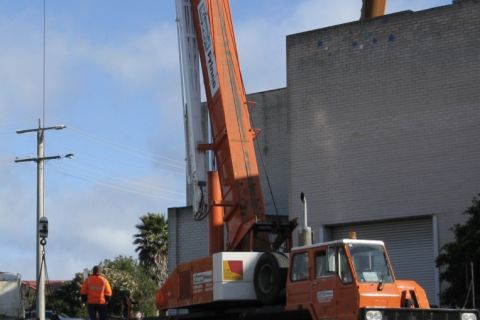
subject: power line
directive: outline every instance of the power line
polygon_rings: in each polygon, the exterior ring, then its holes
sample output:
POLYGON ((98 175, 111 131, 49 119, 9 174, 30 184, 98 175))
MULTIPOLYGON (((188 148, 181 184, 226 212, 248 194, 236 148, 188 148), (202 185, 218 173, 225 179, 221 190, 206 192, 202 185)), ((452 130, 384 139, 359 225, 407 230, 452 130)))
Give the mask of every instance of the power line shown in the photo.
POLYGON ((15 135, 16 133, 12 131, 13 132, 0 132, 0 136, 6 136, 15 135))
POLYGON ((15 160, 12 158, 10 159, 0 159, 0 165, 12 165, 12 162, 15 160))
POLYGON ((106 138, 100 137, 92 134, 83 130, 76 128, 72 129, 82 136, 94 141, 114 147, 118 148, 123 150, 137 155, 140 154, 153 160, 159 161, 159 159, 164 160, 171 162, 176 165, 176 167, 184 169, 185 163, 183 160, 180 160, 169 157, 158 155, 154 155, 148 152, 134 148, 130 146, 113 141, 106 138))
MULTIPOLYGON (((166 189, 158 185, 146 182, 140 182, 134 179, 129 178, 122 176, 114 175, 105 173, 105 171, 100 168, 96 169, 98 168, 92 166, 79 163, 76 160, 75 163, 71 163, 71 165, 79 167, 82 170, 87 170, 82 172, 84 174, 95 177, 96 180, 100 177, 106 180, 117 180, 121 182, 120 185, 125 185, 125 183, 142 188, 148 188, 152 190, 152 192, 157 192, 168 193, 174 195, 185 196, 185 193, 166 189)), ((66 170, 65 164, 58 164, 54 163, 53 165, 59 169, 66 170)))
MULTIPOLYGON (((131 170, 137 168, 142 168, 142 163, 137 162, 133 161, 129 161, 124 157, 115 157, 114 161, 111 160, 111 157, 107 156, 103 157, 101 155, 87 152, 83 152, 77 157, 77 161, 74 163, 83 163, 84 166, 88 166, 96 169, 102 172, 109 171, 113 171, 111 165, 107 166, 99 166, 98 164, 106 163, 111 164, 113 161, 116 166, 125 167, 131 170), (85 159, 90 159, 93 161, 85 161, 85 159)), ((155 171, 161 171, 178 176, 185 177, 185 169, 181 170, 176 168, 167 167, 169 168, 155 168, 155 171)))
POLYGON ((46 0, 44 0, 43 3, 44 4, 43 11, 43 95, 42 114, 43 124, 45 124, 45 95, 46 90, 45 89, 46 84, 45 78, 46 80, 46 0))
POLYGON ((169 157, 158 155, 154 155, 145 151, 134 148, 130 146, 119 143, 102 137, 97 136, 83 130, 76 128, 72 128, 72 130, 81 136, 87 138, 91 140, 108 146, 113 147, 122 151, 127 152, 136 156, 145 158, 160 164, 163 164, 175 168, 185 170, 185 161, 176 159, 169 157))
POLYGON ((16 114, 15 116, 15 120, 12 118, 8 119, 10 120, 2 119, 0 122, 0 127, 11 127, 13 132, 14 131, 20 127, 26 127, 30 126, 31 122, 31 117, 28 113, 24 113, 20 115, 16 114))
POLYGON ((126 192, 154 198, 178 202, 179 203, 185 203, 185 200, 182 200, 157 194, 149 193, 136 190, 129 188, 123 187, 106 182, 93 178, 84 177, 75 175, 59 169, 55 169, 58 173, 81 180, 89 182, 93 182, 98 184, 109 188, 126 192))
MULTIPOLYGON (((114 161, 110 160, 112 156, 102 156, 98 154, 93 154, 88 152, 86 153, 82 153, 82 157, 78 159, 83 159, 82 163, 93 168, 96 168, 103 171, 107 170, 112 171, 112 166, 100 166, 97 164, 109 164, 114 163, 116 166, 126 168, 131 170, 137 168, 141 168, 145 167, 145 164, 141 162, 131 161, 124 157, 115 157, 114 161), (91 159, 91 161, 85 161, 84 159, 91 159)), ((165 168, 155 168, 155 171, 160 171, 175 175, 185 177, 185 169, 173 168, 168 166, 165 168)))

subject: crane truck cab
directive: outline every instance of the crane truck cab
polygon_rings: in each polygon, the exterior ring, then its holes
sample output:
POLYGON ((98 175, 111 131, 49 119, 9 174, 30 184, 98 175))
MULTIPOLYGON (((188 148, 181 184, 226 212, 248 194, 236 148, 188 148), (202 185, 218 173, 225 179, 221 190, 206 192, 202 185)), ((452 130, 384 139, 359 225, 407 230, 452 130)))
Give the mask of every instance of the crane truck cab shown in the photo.
MULTIPOLYGON (((347 239, 293 248, 290 254, 290 265, 286 288, 286 310, 307 309, 314 319, 322 318, 359 319, 364 310, 372 308, 382 309, 389 308, 397 309, 404 308, 413 308, 426 309, 430 307, 425 291, 416 282, 397 280, 394 275, 383 241, 347 239)), ((371 311, 367 316, 371 317, 371 311)))
MULTIPOLYGON (((285 285, 285 300, 284 309, 286 313, 301 315, 306 319, 381 320, 417 319, 442 320, 452 319, 461 320, 478 320, 478 310, 464 310, 431 308, 425 291, 417 282, 410 280, 402 280, 396 279, 383 241, 351 239, 343 239, 334 241, 314 244, 292 248, 289 254, 288 272, 285 285)), ((258 300, 262 297, 258 289, 270 287, 259 285, 256 283, 268 283, 268 274, 276 274, 272 272, 260 273, 256 272, 254 280, 258 300)), ((261 269, 262 256, 257 263, 257 270, 261 269)), ((274 279, 270 275, 270 283, 275 283, 274 279)), ((272 291, 277 287, 271 286, 272 291)))

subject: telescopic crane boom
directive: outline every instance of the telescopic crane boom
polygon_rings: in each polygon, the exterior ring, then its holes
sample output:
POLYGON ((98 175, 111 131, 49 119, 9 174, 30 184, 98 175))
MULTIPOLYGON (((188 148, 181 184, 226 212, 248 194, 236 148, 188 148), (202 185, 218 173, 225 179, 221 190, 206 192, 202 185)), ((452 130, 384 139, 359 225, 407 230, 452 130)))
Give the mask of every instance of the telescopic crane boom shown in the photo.
POLYGON ((202 113, 201 104, 199 59, 195 29, 193 23, 192 7, 190 0, 176 0, 177 27, 178 37, 179 55, 181 74, 182 101, 183 105, 185 137, 187 170, 187 183, 192 189, 192 206, 194 217, 199 220, 208 214, 208 196, 206 187, 207 175, 208 159, 206 154, 197 148, 197 144, 206 140, 208 135, 204 129, 202 113))
POLYGON ((214 151, 221 187, 222 201, 212 205, 224 207, 224 219, 227 229, 227 251, 252 251, 255 247, 255 240, 251 233, 256 221, 264 221, 265 213, 254 146, 255 131, 251 128, 245 91, 240 71, 228 1, 222 0, 193 0, 193 14, 199 48, 208 108, 210 116, 213 143, 202 147, 214 151))
POLYGON ((204 197, 206 193, 200 184, 203 178, 202 164, 199 160, 201 152, 212 151, 218 174, 222 199, 209 202, 211 212, 216 206, 223 209, 222 217, 226 228, 226 251, 235 251, 274 250, 288 238, 292 225, 266 221, 266 217, 254 144, 256 133, 251 126, 247 100, 241 74, 228 0, 177 0, 177 15, 181 53, 182 73, 185 101, 185 115, 187 130, 187 156, 191 180, 196 190, 194 201, 194 215, 207 209, 204 197), (195 136, 202 135, 197 119, 200 108, 199 96, 194 78, 198 79, 198 68, 195 64, 197 55, 199 55, 201 63, 210 121, 210 127, 212 139, 211 143, 198 144, 195 136), (277 237, 268 237, 268 233, 276 233, 277 237))

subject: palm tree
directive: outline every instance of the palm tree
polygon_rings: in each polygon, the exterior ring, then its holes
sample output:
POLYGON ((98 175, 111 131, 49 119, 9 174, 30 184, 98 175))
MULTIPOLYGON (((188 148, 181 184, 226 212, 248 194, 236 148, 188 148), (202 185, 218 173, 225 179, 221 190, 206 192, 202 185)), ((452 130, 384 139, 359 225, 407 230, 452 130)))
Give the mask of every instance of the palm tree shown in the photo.
POLYGON ((134 239, 133 243, 136 247, 135 250, 138 254, 140 264, 153 274, 158 285, 160 285, 167 276, 168 246, 168 226, 164 215, 153 213, 149 213, 140 217, 141 223, 136 225, 138 233, 134 235, 134 239))

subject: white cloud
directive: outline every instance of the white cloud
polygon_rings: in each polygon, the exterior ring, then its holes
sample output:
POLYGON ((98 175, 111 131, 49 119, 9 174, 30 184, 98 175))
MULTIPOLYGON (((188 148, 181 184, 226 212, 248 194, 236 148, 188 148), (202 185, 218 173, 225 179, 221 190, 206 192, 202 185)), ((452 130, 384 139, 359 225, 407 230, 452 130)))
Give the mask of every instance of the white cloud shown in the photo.
MULTIPOLYGON (((182 195, 164 193, 161 189, 183 191, 183 178, 164 171, 151 169, 148 175, 125 176, 128 182, 88 174, 80 168, 71 167, 69 173, 76 176, 89 178, 83 182, 84 189, 74 178, 50 179, 55 173, 55 167, 48 166, 45 211, 50 223, 50 232, 46 249, 49 275, 54 279, 71 279, 74 274, 107 258, 111 259, 118 255, 136 255, 132 242, 139 216, 148 212, 165 212, 167 207, 182 205, 181 202, 166 199, 184 199, 182 195)), ((162 97, 154 107, 164 110, 159 117, 167 119, 166 124, 173 125, 168 117, 182 117, 170 105, 177 102, 177 81, 172 81, 173 75, 178 75, 175 27, 174 23, 157 26, 146 32, 126 38, 122 42, 98 43, 66 29, 49 32, 47 39, 47 99, 50 103, 48 111, 54 118, 57 110, 52 109, 53 101, 58 99, 67 101, 72 93, 77 97, 82 94, 83 70, 76 69, 86 65, 99 69, 128 91, 143 90, 162 97), (171 86, 170 90, 163 90, 163 86, 171 86)), ((22 118, 35 119, 41 115, 42 83, 42 34, 36 31, 25 15, 20 15, 12 19, 0 19, 0 38, 9 45, 4 47, 0 56, 0 118, 6 125, 17 124, 22 118)), ((0 271, 20 272, 24 279, 35 279, 35 234, 36 206, 35 169, 32 163, 28 169, 10 166, 0 166, 0 249, 3 255, 0 259, 0 271)), ((164 129, 149 133, 156 136, 156 141, 170 140, 164 129)), ((2 160, 6 151, 13 148, 2 139, 2 160)), ((96 150, 112 149, 104 145, 96 150)), ((119 159, 125 158, 119 151, 119 159)), ((149 160, 143 159, 143 163, 149 164, 149 160)), ((145 140, 154 139, 148 135, 145 140)))
POLYGON ((85 58, 96 62, 98 66, 108 71, 114 78, 118 78, 128 82, 130 86, 146 85, 151 86, 153 81, 160 78, 166 72, 177 72, 178 68, 178 55, 176 43, 176 35, 175 26, 173 23, 169 25, 162 25, 144 34, 139 35, 135 38, 127 39, 122 43, 90 44, 85 46, 81 51, 85 58))
MULTIPOLYGON (((88 267, 106 258, 112 258, 118 255, 129 255, 136 256, 132 242, 135 231, 134 226, 139 223, 139 216, 151 212, 157 212, 162 208, 179 204, 158 198, 153 198, 118 190, 106 188, 97 185, 84 193, 73 195, 69 191, 56 195, 57 200, 51 202, 50 216, 52 221, 52 238, 49 244, 56 254, 54 258, 58 261, 64 257, 74 260, 82 256, 84 260, 83 266, 88 267)), ((172 188, 176 185, 163 176, 157 174, 157 186, 165 188, 172 188)), ((150 177, 136 179, 136 183, 151 186, 150 177)), ((56 274, 63 271, 58 269, 56 274)))
POLYGON ((8 244, 21 251, 29 246, 29 241, 21 236, 25 230, 25 226, 29 225, 28 221, 34 221, 34 216, 29 213, 34 212, 36 199, 34 193, 35 183, 29 187, 25 185, 23 181, 18 180, 13 170, 11 170, 13 166, 0 166, 0 181, 2 181, 2 186, 0 189, 0 245, 8 244))
MULTIPOLYGON (((160 208, 182 205, 182 203, 142 195, 142 188, 138 189, 140 194, 105 187, 101 185, 92 185, 87 191, 79 192, 69 188, 46 188, 45 213, 49 220, 49 235, 46 249, 48 268, 51 279, 71 279, 76 272, 81 272, 84 267, 89 267, 106 259, 111 259, 118 255, 136 256, 132 242, 136 230, 134 226, 140 222, 139 217, 149 212, 167 213, 160 208)), ((36 219, 34 189, 24 197, 14 197, 12 192, 19 191, 19 186, 1 195, 0 247, 3 253, 8 252, 11 261, 0 261, 2 271, 20 272, 24 279, 34 279, 35 269, 35 223, 36 219), (17 205, 12 205, 13 200, 17 201, 17 205), (9 208, 9 212, 4 212, 5 208, 9 208)), ((143 192, 155 184, 157 195, 161 195, 160 189, 182 191, 182 184, 178 179, 160 174, 152 176, 140 177, 130 182, 145 186, 143 192)), ((63 185, 71 185, 72 181, 65 179, 63 185)), ((176 199, 181 199, 182 195, 175 195, 176 199)))
POLYGON ((360 16, 361 1, 356 0, 330 1, 324 1, 308 0, 302 2, 295 11, 288 23, 287 30, 288 33, 301 32, 325 27, 358 20, 360 16))
MULTIPOLYGON (((55 101, 65 101, 69 97, 81 95, 86 78, 85 67, 107 73, 111 79, 119 82, 127 90, 150 89, 154 86, 161 90, 158 86, 163 83, 168 84, 172 82, 171 78, 178 73, 178 57, 176 39, 176 26, 172 23, 158 25, 147 31, 114 41, 98 43, 68 28, 48 30, 46 37, 46 97, 49 113, 54 113, 55 101)), ((0 17, 0 40, 2 44, 0 59, 0 88, 0 119, 10 119, 23 118, 27 115, 37 118, 42 114, 43 66, 43 32, 38 28, 39 22, 34 13, 22 13, 12 17, 0 17)), ((164 91, 163 95, 168 96, 172 91, 164 91)))
POLYGON ((254 92, 279 88, 286 86, 286 35, 357 20, 360 15, 361 1, 351 0, 339 2, 329 1, 306 0, 298 3, 294 10, 281 17, 266 15, 262 13, 247 20, 236 23, 236 29, 237 43, 244 81, 247 92, 254 92))
POLYGON ((0 43, 2 43, 0 58, 0 88, 0 116, 3 120, 11 113, 16 105, 22 105, 31 112, 36 104, 41 101, 42 93, 41 77, 42 63, 41 47, 35 48, 35 44, 39 43, 41 35, 36 32, 31 33, 26 30, 27 27, 21 21, 14 19, 4 19, 0 16, 0 43))

